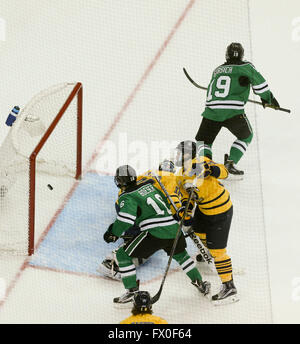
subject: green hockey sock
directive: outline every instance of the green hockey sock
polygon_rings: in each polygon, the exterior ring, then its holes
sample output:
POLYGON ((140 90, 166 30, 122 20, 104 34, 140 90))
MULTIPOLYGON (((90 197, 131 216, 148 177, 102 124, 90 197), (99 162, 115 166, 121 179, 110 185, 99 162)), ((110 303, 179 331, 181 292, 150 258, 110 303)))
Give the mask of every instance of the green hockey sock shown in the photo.
POLYGON ((241 140, 235 140, 232 145, 230 151, 229 160, 232 160, 236 165, 242 157, 246 151, 248 146, 252 140, 253 136, 253 134, 251 134, 248 138, 241 140))
POLYGON ((137 287, 136 274, 136 269, 135 265, 134 265, 131 257, 126 253, 122 247, 116 252, 116 256, 123 284, 126 289, 129 289, 137 287))
POLYGON ((198 280, 202 281, 202 277, 200 273, 196 267, 195 263, 191 258, 185 249, 184 251, 178 254, 173 256, 173 257, 178 263, 186 274, 190 279, 192 281, 198 280))

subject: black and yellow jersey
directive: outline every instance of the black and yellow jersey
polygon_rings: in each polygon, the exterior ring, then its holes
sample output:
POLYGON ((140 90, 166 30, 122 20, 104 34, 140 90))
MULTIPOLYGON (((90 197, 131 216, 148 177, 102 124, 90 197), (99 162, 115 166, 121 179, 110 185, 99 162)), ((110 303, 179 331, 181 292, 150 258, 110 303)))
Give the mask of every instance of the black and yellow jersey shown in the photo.
POLYGON ((189 195, 184 186, 188 183, 194 184, 196 187, 198 199, 191 202, 196 202, 201 212, 206 215, 215 215, 223 213, 230 209, 232 205, 229 192, 218 180, 227 178, 228 172, 224 165, 216 163, 206 157, 199 157, 192 160, 187 169, 180 168, 176 175, 176 179, 182 197, 181 202, 183 203, 188 200, 189 195), (199 166, 206 164, 206 163, 211 166, 215 166, 219 167, 219 174, 217 178, 213 176, 209 176, 205 178, 203 176, 197 177, 195 173, 191 173, 193 166, 193 168, 199 164, 199 166))
POLYGON ((149 314, 145 314, 133 315, 127 318, 120 322, 120 324, 168 324, 166 320, 160 317, 149 314))

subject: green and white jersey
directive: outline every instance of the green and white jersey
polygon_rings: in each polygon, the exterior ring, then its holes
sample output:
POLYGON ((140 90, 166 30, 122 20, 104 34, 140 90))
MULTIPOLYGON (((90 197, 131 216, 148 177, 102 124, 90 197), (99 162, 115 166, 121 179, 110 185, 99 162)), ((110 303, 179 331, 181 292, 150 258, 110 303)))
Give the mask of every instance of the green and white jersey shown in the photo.
POLYGON ((133 187, 120 194, 118 200, 117 218, 113 225, 112 232, 117 236, 121 236, 123 232, 127 230, 134 225, 139 226, 141 231, 147 231, 157 238, 168 239, 175 238, 178 228, 178 224, 173 217, 166 197, 160 190, 153 186, 151 180, 144 183, 133 187))
POLYGON ((211 80, 208 87, 207 94, 205 111, 202 114, 203 117, 216 121, 220 121, 221 122, 236 115, 244 113, 244 107, 248 100, 250 91, 250 86, 252 86, 253 92, 271 104, 271 93, 267 83, 263 76, 260 74, 250 62, 245 61, 240 64, 224 64, 216 68, 213 72, 211 80), (251 83, 245 86, 241 86, 240 81, 240 77, 246 77, 251 83))

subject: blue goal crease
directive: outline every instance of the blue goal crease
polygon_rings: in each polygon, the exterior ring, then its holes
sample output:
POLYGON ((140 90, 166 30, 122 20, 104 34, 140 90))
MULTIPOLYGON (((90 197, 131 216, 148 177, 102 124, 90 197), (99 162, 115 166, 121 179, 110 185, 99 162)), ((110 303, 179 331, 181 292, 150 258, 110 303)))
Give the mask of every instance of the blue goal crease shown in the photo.
MULTIPOLYGON (((101 263, 111 251, 120 245, 120 240, 112 244, 107 244, 103 239, 103 235, 107 228, 116 219, 115 207, 118 191, 113 181, 113 177, 100 175, 95 173, 87 173, 78 186, 70 199, 66 204, 48 233, 29 263, 31 265, 57 270, 101 276, 97 269, 101 263)), ((151 280, 157 276, 163 274, 167 263, 168 258, 165 252, 159 251, 154 254, 146 263, 137 268, 137 276, 144 282, 151 280)), ((188 252, 193 255, 196 251, 195 246, 188 241, 188 252)), ((172 262, 171 268, 177 268, 178 266, 176 262, 172 262)))

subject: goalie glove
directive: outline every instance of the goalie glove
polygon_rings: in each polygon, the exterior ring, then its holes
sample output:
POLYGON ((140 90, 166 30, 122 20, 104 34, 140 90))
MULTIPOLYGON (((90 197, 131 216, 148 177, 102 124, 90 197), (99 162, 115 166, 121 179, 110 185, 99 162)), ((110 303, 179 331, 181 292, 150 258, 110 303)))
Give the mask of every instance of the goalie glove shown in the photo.
POLYGON ((18 106, 14 106, 14 107, 11 111, 6 120, 5 124, 8 126, 12 126, 15 121, 20 109, 18 106))
POLYGON ((109 243, 117 241, 119 238, 119 237, 113 234, 112 231, 113 224, 111 224, 105 233, 104 232, 103 238, 105 242, 109 243))

